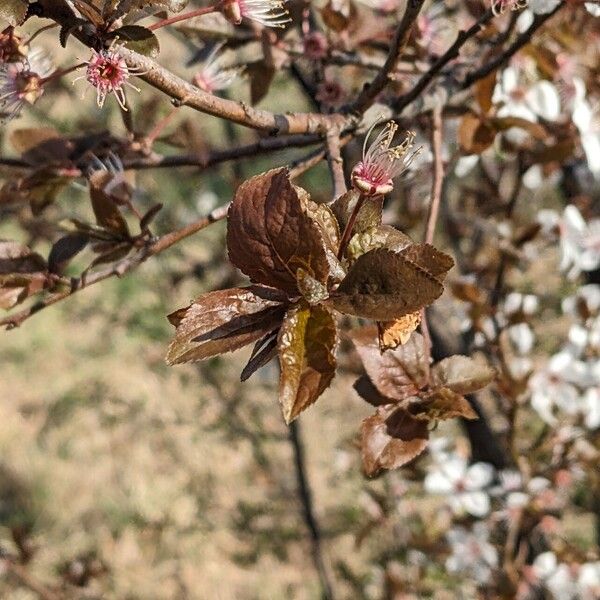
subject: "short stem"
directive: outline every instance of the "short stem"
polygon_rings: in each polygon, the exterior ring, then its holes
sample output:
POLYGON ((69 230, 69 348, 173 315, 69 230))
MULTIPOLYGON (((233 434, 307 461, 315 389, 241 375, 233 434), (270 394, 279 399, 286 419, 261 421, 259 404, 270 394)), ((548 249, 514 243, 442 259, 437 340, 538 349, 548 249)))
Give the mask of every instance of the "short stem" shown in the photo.
POLYGON ((57 70, 52 73, 48 76, 40 80, 40 84, 45 84, 56 79, 58 79, 84 66, 87 63, 79 63, 69 68, 57 70))
POLYGON ((344 255, 351 237, 358 214, 366 199, 366 197, 362 193, 357 200, 356 204, 349 218, 343 233, 338 252, 338 259, 341 260, 344 255))
POLYGON ((221 4, 216 4, 198 9, 166 19, 159 21, 148 27, 149 30, 154 31, 160 28, 190 19, 199 16, 218 11, 221 4))
POLYGON ((25 41, 23 45, 27 46, 37 37, 42 33, 51 29, 59 26, 58 23, 54 23, 43 27, 39 29, 35 32, 25 41))

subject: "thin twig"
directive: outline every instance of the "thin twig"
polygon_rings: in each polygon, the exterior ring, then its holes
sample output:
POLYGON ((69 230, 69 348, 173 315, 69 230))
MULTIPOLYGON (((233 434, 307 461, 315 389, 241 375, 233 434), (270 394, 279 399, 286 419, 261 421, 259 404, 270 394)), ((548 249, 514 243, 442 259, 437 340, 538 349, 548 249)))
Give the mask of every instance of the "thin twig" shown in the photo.
POLYGON ((10 330, 19 326, 30 317, 46 308, 70 297, 84 289, 114 276, 121 277, 135 268, 152 256, 159 254, 177 243, 214 223, 223 219, 227 216, 228 204, 214 210, 207 216, 203 217, 184 227, 163 236, 149 245, 142 248, 137 252, 106 268, 86 276, 74 279, 69 290, 52 294, 28 308, 0 320, 0 326, 10 330))
POLYGON ((320 526, 314 511, 312 493, 307 475, 304 448, 301 436, 300 426, 297 420, 291 423, 289 429, 289 439, 293 450, 299 498, 302 504, 304 521, 311 535, 312 551, 312 556, 321 584, 323 600, 335 600, 334 592, 324 559, 322 547, 322 536, 320 526))
MULTIPOLYGON (((443 134, 442 105, 438 103, 433 107, 432 114, 431 143, 433 156, 433 165, 434 169, 431 196, 424 237, 424 242, 431 245, 433 241, 440 208, 444 178, 444 168, 442 152, 443 134)), ((431 356, 432 342, 427 320, 427 315, 424 307, 421 316, 421 331, 425 341, 426 351, 427 356, 431 356)))
POLYGON ((180 22, 217 11, 220 5, 215 5, 204 7, 194 10, 159 21, 147 27, 148 30, 154 31, 160 28, 180 22))
MULTIPOLYGON (((248 158, 254 158, 259 154, 284 150, 296 147, 300 148, 318 143, 322 137, 316 134, 305 135, 301 134, 296 135, 261 138, 253 143, 228 149, 216 150, 205 156, 194 154, 164 156, 154 153, 149 156, 123 160, 124 168, 128 170, 134 170, 157 169, 179 167, 196 167, 205 169, 227 161, 248 158)), ((0 156, 0 166, 19 169, 30 169, 34 167, 28 162, 18 158, 0 156)), ((82 171, 72 170, 71 175, 75 177, 82 175, 82 171)))
POLYGON ((331 129, 326 137, 328 162, 333 184, 333 197, 336 198, 344 194, 347 190, 343 162, 340 151, 340 143, 339 132, 331 129))
POLYGON ((379 93, 384 90, 390 80, 390 76, 396 67, 407 44, 413 27, 425 0, 408 0, 405 12, 399 24, 395 34, 385 63, 370 84, 366 85, 356 100, 352 103, 348 109, 349 112, 361 114, 372 105, 379 93))
POLYGON ((433 156, 433 165, 434 169, 432 187, 431 198, 424 239, 425 243, 432 244, 433 242, 441 201, 444 176, 444 168, 442 152, 443 134, 442 108, 441 104, 436 104, 432 111, 432 131, 431 140, 433 156))
POLYGON ((567 4, 564 0, 554 10, 547 14, 537 15, 532 24, 527 30, 519 35, 513 44, 495 58, 479 68, 466 75, 460 86, 463 89, 469 88, 472 84, 484 78, 504 64, 523 47, 530 42, 535 32, 567 4))
POLYGON ((481 16, 479 20, 468 29, 459 32, 455 41, 442 56, 440 56, 427 72, 420 79, 411 90, 399 98, 394 105, 395 112, 400 113, 409 105, 420 96, 425 89, 433 80, 438 73, 449 63, 454 59, 458 57, 463 46, 472 38, 480 32, 483 28, 493 17, 493 11, 489 10, 481 16))

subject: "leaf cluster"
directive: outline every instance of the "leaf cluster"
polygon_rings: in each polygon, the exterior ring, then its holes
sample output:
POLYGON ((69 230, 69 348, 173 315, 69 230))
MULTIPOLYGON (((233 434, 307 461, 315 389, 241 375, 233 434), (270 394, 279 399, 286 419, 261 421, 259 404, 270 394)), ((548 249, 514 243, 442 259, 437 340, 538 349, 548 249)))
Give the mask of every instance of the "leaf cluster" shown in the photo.
POLYGON ((351 337, 367 373, 357 380, 354 387, 361 397, 378 410, 364 421, 361 428, 361 448, 364 471, 371 476, 383 469, 397 468, 409 462, 424 451, 428 443, 430 423, 458 417, 475 420, 478 416, 464 395, 480 390, 493 380, 495 373, 493 369, 466 356, 456 355, 446 358, 430 367, 429 354, 423 335, 414 332, 405 344, 385 352, 380 352, 376 327, 365 327, 353 332, 351 337))
MULTIPOLYGON (((414 314, 433 302, 443 291, 443 278, 454 262, 451 258, 427 244, 416 244, 399 231, 381 223, 381 203, 364 204, 356 218, 349 245, 343 256, 339 256, 341 235, 359 198, 354 192, 348 192, 330 205, 314 203, 307 191, 292 184, 287 169, 277 169, 252 177, 238 188, 228 214, 227 245, 230 262, 252 280, 252 286, 206 293, 169 317, 178 330, 166 356, 169 364, 197 361, 254 343, 254 350, 242 374, 242 381, 278 354, 281 371, 279 397, 285 420, 289 423, 316 400, 330 384, 336 372, 336 353, 339 337, 336 313, 380 321, 383 332, 398 326, 397 319, 415 322, 414 314)), ((397 344, 403 336, 397 333, 397 344)))

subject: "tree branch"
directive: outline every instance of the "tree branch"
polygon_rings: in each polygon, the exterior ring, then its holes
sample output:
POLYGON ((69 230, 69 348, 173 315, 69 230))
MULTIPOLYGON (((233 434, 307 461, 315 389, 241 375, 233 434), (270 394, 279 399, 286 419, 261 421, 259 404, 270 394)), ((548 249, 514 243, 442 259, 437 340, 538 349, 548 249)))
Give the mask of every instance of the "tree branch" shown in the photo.
POLYGON ((302 504, 304 521, 310 533, 312 545, 312 554, 314 563, 318 573, 322 589, 322 600, 334 600, 334 594, 329 575, 327 571, 323 555, 321 530, 313 509, 313 501, 311 488, 307 477, 304 450, 299 422, 295 420, 289 425, 289 438, 294 454, 294 463, 298 487, 298 494, 302 504))
POLYGON ((504 64, 523 47, 530 42, 535 32, 567 4, 564 0, 554 10, 547 14, 536 16, 533 23, 525 32, 521 33, 513 43, 502 53, 488 63, 466 75, 460 86, 463 89, 469 88, 472 84, 484 78, 504 64))
POLYGON ((460 55, 460 51, 467 42, 481 31, 486 24, 493 18, 492 10, 488 10, 478 21, 467 30, 460 31, 455 41, 445 53, 437 59, 431 67, 421 78, 411 90, 399 98, 394 105, 395 112, 400 113, 417 98, 433 80, 438 73, 449 63, 460 55))
POLYGON ((394 36, 386 61, 371 83, 365 86, 357 99, 348 108, 348 112, 361 114, 372 105, 379 93, 386 87, 390 80, 390 76, 396 67, 405 48, 409 40, 410 34, 425 0, 408 0, 407 7, 394 36))
POLYGON ((317 133, 323 135, 333 126, 341 130, 349 123, 348 117, 338 114, 298 113, 278 114, 255 108, 245 103, 222 98, 205 92, 172 73, 151 59, 121 46, 119 51, 131 69, 141 73, 139 77, 155 88, 193 109, 249 127, 267 131, 273 135, 283 133, 317 133))
POLYGON ((104 269, 85 276, 72 280, 70 290, 55 293, 34 304, 28 308, 0 320, 0 326, 10 330, 19 326, 30 317, 48 307, 74 295, 84 289, 114 276, 121 277, 143 263, 149 258, 166 250, 177 243, 214 223, 223 219, 227 216, 228 204, 214 210, 208 215, 182 228, 165 235, 131 255, 104 269))

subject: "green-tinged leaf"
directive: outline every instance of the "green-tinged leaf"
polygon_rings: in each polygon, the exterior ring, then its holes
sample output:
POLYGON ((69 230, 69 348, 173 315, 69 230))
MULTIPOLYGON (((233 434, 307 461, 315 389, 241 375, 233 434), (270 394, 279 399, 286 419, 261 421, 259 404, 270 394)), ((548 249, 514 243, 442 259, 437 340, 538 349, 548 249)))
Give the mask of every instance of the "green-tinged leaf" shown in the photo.
POLYGON ((298 269, 297 276, 297 284, 300 292, 307 302, 311 305, 317 305, 328 297, 328 291, 326 286, 315 279, 312 276, 302 269, 298 269))
POLYGON ((346 250, 346 255, 350 261, 354 261, 360 256, 371 250, 384 247, 396 251, 400 251, 413 244, 413 241, 406 235, 393 227, 386 225, 379 225, 356 233, 351 239, 346 250))
POLYGON ((286 299, 275 290, 254 286, 244 288, 236 288, 211 292, 201 296, 187 308, 179 310, 169 316, 169 320, 177 327, 175 337, 169 348, 166 360, 170 365, 206 359, 212 356, 236 350, 248 344, 255 342, 276 328, 281 322, 286 308, 282 303, 286 299))
POLYGON ((143 55, 153 58, 159 57, 160 51, 160 45, 158 39, 154 33, 145 27, 134 25, 126 25, 110 33, 112 37, 116 38, 123 42, 123 45, 129 49, 143 55))
POLYGON ((361 428, 361 451, 364 471, 367 476, 376 475, 380 470, 398 468, 406 464, 421 454, 427 446, 429 435, 427 423, 416 419, 403 409, 383 406, 379 408, 376 413, 363 421, 361 428))
POLYGON ((296 274, 300 268, 321 283, 328 283, 329 265, 322 236, 315 221, 304 213, 297 191, 290 183, 288 169, 278 169, 253 177, 238 188, 228 213, 227 245, 231 262, 255 282, 281 289, 291 295, 299 295, 296 274))
POLYGON ((27 15, 28 3, 24 0, 3 0, 0 3, 0 21, 5 21, 12 26, 18 26, 23 23, 27 15))
POLYGON ((437 387, 446 387, 459 394, 466 394, 478 391, 490 383, 495 378, 495 370, 469 357, 460 355, 455 355, 444 359, 435 365, 432 369, 432 386, 437 387))
MULTIPOLYGON (((382 197, 369 199, 363 203, 358 213, 353 229, 353 233, 357 233, 377 226, 381 224, 382 217, 383 201, 382 197)), ((347 192, 338 197, 330 206, 333 213, 338 221, 340 230, 344 230, 360 196, 358 191, 353 188, 347 192)))
POLYGON ((380 394, 388 398, 388 402, 401 401, 413 396, 417 396, 422 388, 427 384, 429 376, 428 360, 423 338, 419 333, 413 333, 406 344, 395 349, 381 352, 379 348, 377 330, 376 326, 368 326, 351 332, 351 338, 361 359, 367 375, 380 394))
POLYGON ((389 321, 414 312, 430 304, 442 294, 443 286, 436 278, 424 269, 401 254, 382 248, 369 251, 358 258, 350 268, 346 277, 335 292, 329 296, 334 307, 341 312, 379 321, 389 321))
POLYGON ((286 315, 279 333, 278 350, 281 370, 279 396, 284 418, 288 424, 309 406, 313 404, 329 385, 335 375, 336 365, 337 330, 335 320, 331 312, 321 306, 311 307, 301 304, 291 308, 286 315))
POLYGON ((446 387, 442 387, 434 390, 426 395, 422 401, 411 405, 409 409, 411 414, 416 418, 420 420, 431 421, 444 420, 461 417, 471 420, 478 419, 478 415, 466 398, 446 387))
MULTIPOLYGON (((317 223, 326 245, 334 254, 337 254, 341 236, 338 222, 330 207, 325 204, 319 204, 311 200, 307 192, 299 195, 304 212, 317 223)), ((295 189, 304 191, 300 187, 295 189)))

